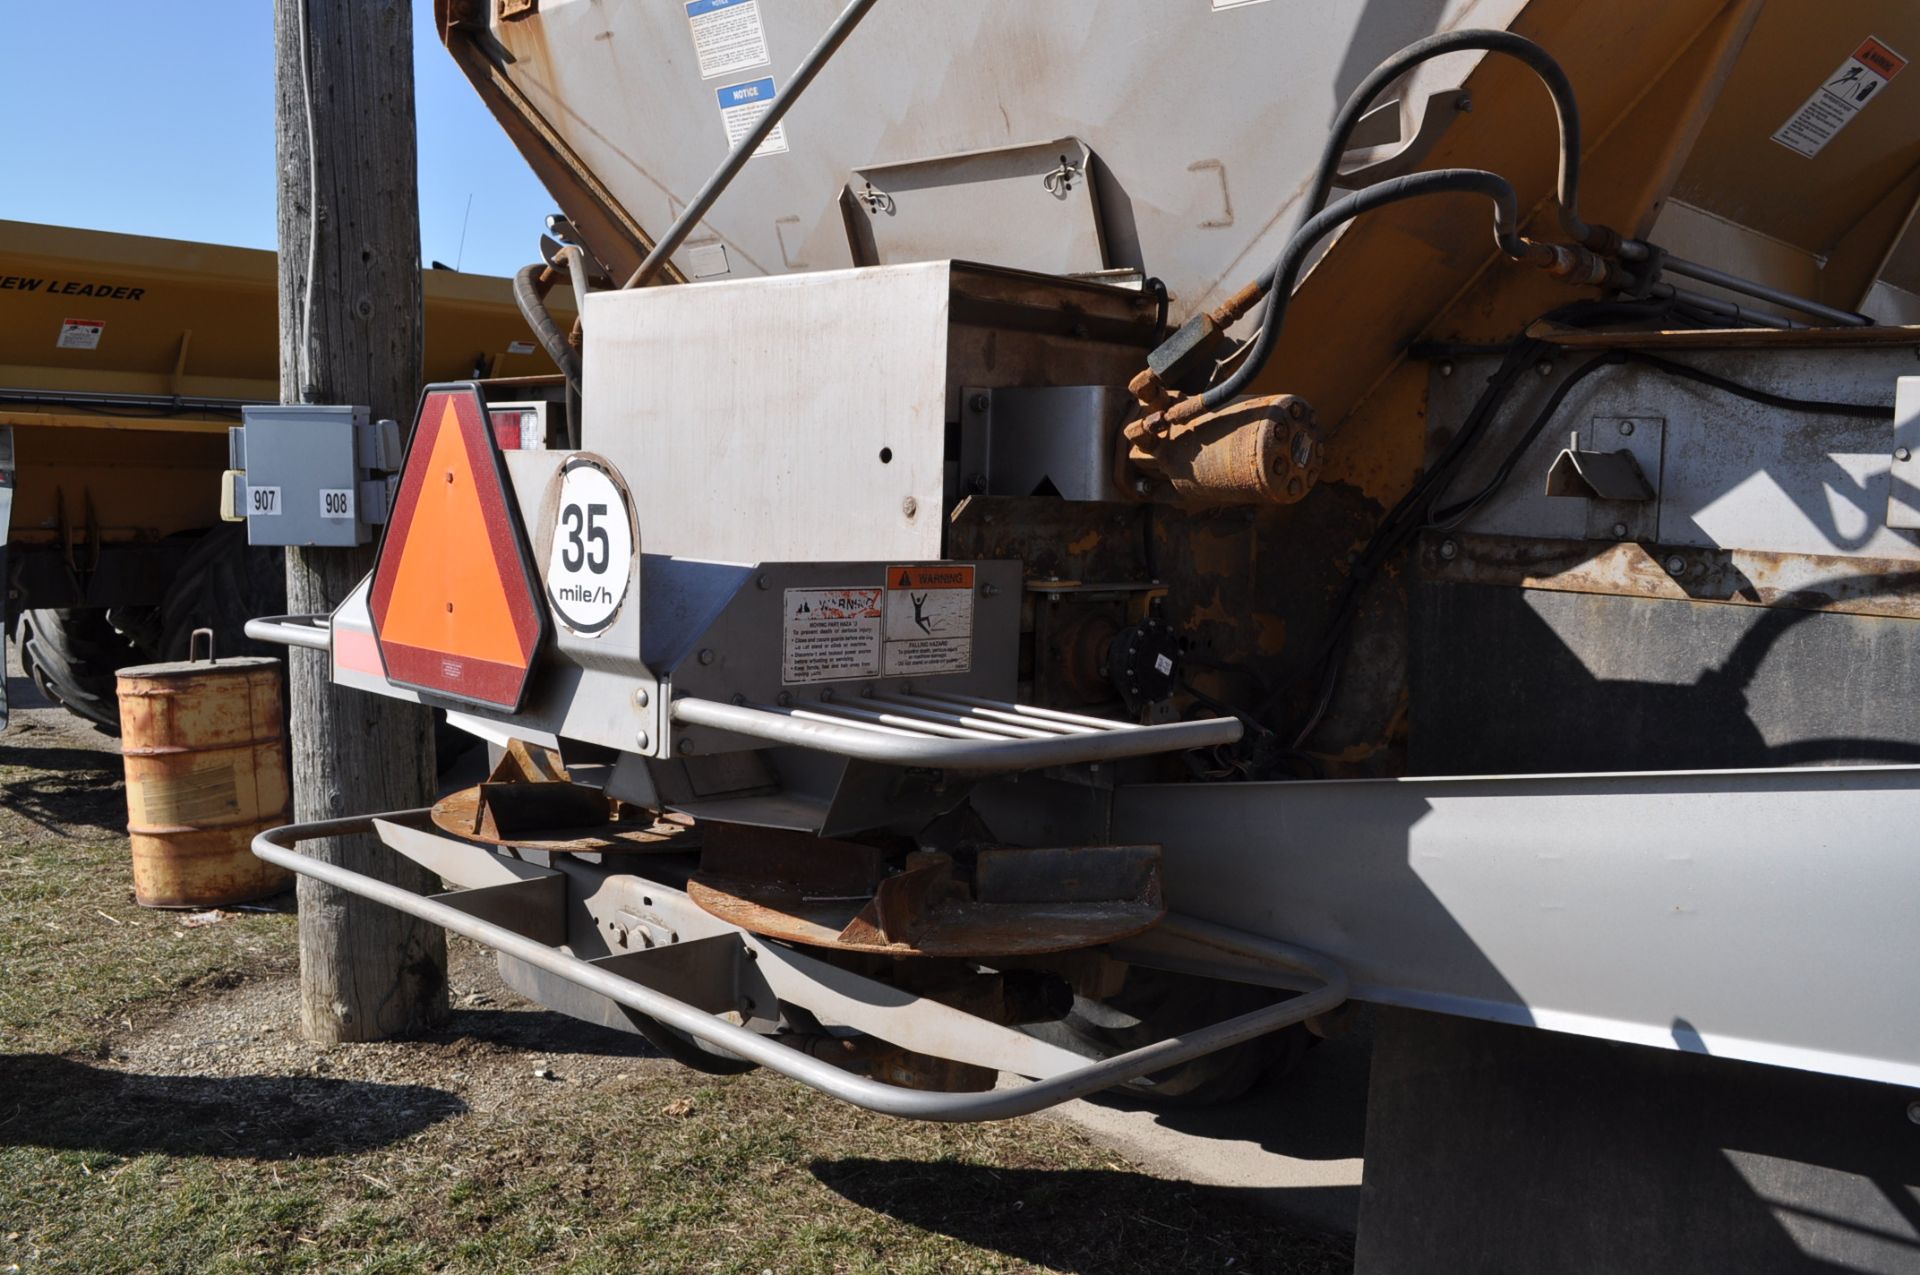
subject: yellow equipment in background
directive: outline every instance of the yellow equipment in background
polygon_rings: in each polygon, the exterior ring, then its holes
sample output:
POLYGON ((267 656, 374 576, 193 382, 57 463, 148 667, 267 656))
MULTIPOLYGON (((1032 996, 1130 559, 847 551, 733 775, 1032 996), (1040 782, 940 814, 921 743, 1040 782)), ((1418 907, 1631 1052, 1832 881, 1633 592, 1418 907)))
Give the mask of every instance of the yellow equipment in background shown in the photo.
MULTIPOLYGON (((247 650, 240 631, 246 617, 277 609, 283 586, 279 553, 246 550, 242 528, 221 525, 217 481, 227 462, 227 431, 246 404, 278 402, 275 253, 0 220, 0 528, 0 577, 5 579, 5 618, 21 643, 23 668, 43 693, 109 730, 117 727, 114 669, 137 661, 185 659, 192 630, 211 626, 231 654, 247 650)), ((424 274, 426 333, 423 366, 428 381, 475 376, 529 378, 527 398, 543 398, 554 369, 515 308, 508 280, 433 268, 424 274)))

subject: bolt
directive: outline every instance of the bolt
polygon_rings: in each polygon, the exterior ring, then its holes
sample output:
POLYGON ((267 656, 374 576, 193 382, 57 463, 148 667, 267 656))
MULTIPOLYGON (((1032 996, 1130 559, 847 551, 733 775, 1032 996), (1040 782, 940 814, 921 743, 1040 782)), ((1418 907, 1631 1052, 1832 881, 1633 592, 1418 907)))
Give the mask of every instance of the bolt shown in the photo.
POLYGON ((1905 447, 1897 448, 1894 454, 1895 461, 1905 462, 1911 459, 1911 450, 1905 447))
POLYGON ((1628 420, 1624 420, 1619 423, 1619 433, 1623 436, 1632 436, 1635 431, 1635 422, 1628 420))
POLYGON ((969 409, 977 413, 984 413, 990 409, 990 397, 984 393, 974 393, 969 400, 969 409))
POLYGON ((1540 376, 1544 378, 1553 376, 1554 367, 1553 363, 1549 360, 1541 360, 1537 365, 1536 370, 1540 376))
POLYGON ((715 652, 710 648, 703 648, 698 653, 697 658, 700 665, 707 666, 713 664, 715 659, 715 652))
POLYGON ((697 751, 692 740, 682 738, 677 745, 677 751, 684 755, 692 755, 697 751))
POLYGON ((651 747, 651 741, 649 733, 644 730, 636 732, 636 746, 641 749, 645 750, 651 747))
POLYGON ((1458 553, 1458 547, 1455 541, 1449 539, 1443 540, 1439 548, 1440 558, 1450 561, 1456 558, 1458 553))
POLYGON ((644 687, 639 687, 633 692, 633 699, 634 705, 639 708, 646 708, 650 701, 649 691, 644 687))
POLYGON ((1668 556, 1664 564, 1669 573, 1676 576, 1683 574, 1686 568, 1685 560, 1678 555, 1668 556))
POLYGON ((918 501, 912 496, 908 496, 903 500, 902 505, 903 514, 908 518, 912 518, 916 516, 918 507, 918 501))
POLYGON ((1920 1098, 1909 1102, 1906 1109, 1907 1115, 1909 1121, 1920 1126, 1920 1098))
POLYGON ((1455 370, 1455 365, 1450 359, 1439 362, 1438 371, 1441 377, 1448 378, 1454 374, 1455 370))
POLYGON ((1615 538, 1626 538, 1628 531, 1627 523, 1622 522, 1616 522, 1612 528, 1612 532, 1615 538))
POLYGON ((1150 495, 1153 489, 1153 485, 1151 481, 1144 478, 1139 478, 1134 481, 1133 487, 1135 492, 1141 496, 1145 496, 1150 495))
POLYGON ((770 587, 770 579, 767 574, 763 573, 756 578, 756 586, 761 591, 767 591, 770 587))
POLYGON ((980 587, 980 595, 984 598, 992 598, 998 596, 999 592, 998 586, 990 582, 984 582, 980 587))

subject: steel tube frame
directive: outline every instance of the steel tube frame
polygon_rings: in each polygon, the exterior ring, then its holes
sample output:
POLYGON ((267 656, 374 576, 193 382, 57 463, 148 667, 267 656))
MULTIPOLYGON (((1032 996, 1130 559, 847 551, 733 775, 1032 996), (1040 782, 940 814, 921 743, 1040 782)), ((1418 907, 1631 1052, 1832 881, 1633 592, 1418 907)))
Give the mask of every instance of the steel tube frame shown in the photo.
MULTIPOLYGON (((399 910, 476 941, 817 1090, 873 1112, 908 1119, 956 1123, 1006 1119, 1026 1115, 1251 1040, 1335 1009, 1347 999, 1348 980, 1339 965, 1315 952, 1236 931, 1226 931, 1235 947, 1321 979, 1321 986, 1300 996, 1043 1080, 983 1093, 948 1093, 905 1089, 857 1076, 546 945, 422 895, 299 852, 291 847, 306 840, 371 833, 375 819, 418 820, 428 812, 418 810, 309 822, 265 830, 253 839, 252 852, 266 861, 399 910)), ((1196 941, 1219 946, 1222 928, 1171 916, 1161 924, 1182 935, 1191 924, 1196 941)))
POLYGON ((632 288, 644 285, 674 253, 822 69, 878 0, 852 0, 804 59, 774 103, 736 147, 622 286, 632 288))
POLYGON ((244 633, 250 639, 261 642, 326 651, 330 651, 331 633, 330 616, 323 614, 303 614, 260 617, 248 620, 244 627, 244 633))
POLYGON ((1844 326, 1873 326, 1875 321, 1866 315, 1840 309, 1778 289, 1760 282, 1739 277, 1706 265, 1670 256, 1661 263, 1661 271, 1682 276, 1801 312, 1844 326))

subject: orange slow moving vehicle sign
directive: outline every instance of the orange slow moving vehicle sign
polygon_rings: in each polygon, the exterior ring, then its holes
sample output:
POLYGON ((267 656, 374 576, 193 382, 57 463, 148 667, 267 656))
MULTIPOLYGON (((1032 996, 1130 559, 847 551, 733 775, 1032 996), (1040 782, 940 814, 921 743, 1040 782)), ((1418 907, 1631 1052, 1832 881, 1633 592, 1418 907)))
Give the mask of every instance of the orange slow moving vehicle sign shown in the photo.
POLYGON ((423 394, 392 514, 384 534, 370 590, 370 613, 387 679, 396 685, 491 709, 515 711, 521 706, 547 620, 493 433, 478 387, 466 383, 429 386, 423 394))

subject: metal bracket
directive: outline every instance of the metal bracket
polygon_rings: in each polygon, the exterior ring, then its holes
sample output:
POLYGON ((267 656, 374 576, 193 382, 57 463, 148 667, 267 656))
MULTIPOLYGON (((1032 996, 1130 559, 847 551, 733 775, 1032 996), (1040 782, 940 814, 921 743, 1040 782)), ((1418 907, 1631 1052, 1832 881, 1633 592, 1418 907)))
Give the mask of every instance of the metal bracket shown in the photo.
POLYGON ((555 945, 565 942, 566 882, 558 873, 498 884, 458 890, 425 896, 469 915, 537 942, 555 945))
POLYGON ((1589 539, 1648 540, 1658 537, 1658 498, 1666 421, 1657 417, 1608 417, 1592 419, 1587 435, 1593 446, 1582 447, 1580 432, 1572 434, 1570 446, 1559 453, 1549 468, 1544 492, 1548 497, 1585 499, 1587 503, 1586 535, 1589 539))

